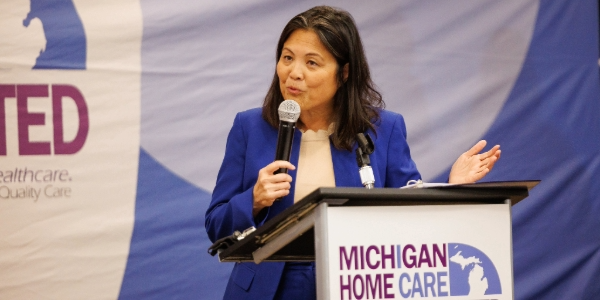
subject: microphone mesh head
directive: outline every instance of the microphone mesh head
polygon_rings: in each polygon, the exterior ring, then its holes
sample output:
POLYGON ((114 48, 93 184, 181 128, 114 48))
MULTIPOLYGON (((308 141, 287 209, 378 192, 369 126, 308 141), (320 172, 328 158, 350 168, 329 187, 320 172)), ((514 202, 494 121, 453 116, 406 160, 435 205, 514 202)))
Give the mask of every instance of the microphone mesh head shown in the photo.
POLYGON ((298 119, 300 115, 300 107, 298 103, 296 101, 292 100, 285 100, 279 105, 278 112, 280 120, 280 121, 293 122, 295 123, 298 119))

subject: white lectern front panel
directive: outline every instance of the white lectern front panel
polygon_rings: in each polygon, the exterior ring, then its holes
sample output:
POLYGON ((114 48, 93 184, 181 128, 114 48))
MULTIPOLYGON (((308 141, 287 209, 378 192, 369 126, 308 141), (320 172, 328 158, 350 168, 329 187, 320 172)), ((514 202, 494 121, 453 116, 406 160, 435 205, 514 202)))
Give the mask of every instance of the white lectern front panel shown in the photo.
POLYGON ((320 218, 325 225, 317 223, 317 231, 324 230, 328 233, 322 236, 327 241, 317 241, 325 257, 317 260, 319 292, 319 298, 334 299, 439 299, 513 299, 511 227, 510 204, 492 204, 487 205, 436 205, 414 206, 346 207, 329 207, 319 212, 327 215, 320 218))

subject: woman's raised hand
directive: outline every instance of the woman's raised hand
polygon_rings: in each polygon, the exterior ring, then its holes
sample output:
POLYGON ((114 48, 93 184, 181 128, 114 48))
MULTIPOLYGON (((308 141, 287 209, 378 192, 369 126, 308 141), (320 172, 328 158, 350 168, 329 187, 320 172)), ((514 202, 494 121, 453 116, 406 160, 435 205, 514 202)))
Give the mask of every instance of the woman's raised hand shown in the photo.
POLYGON ((253 215, 256 216, 263 208, 271 206, 276 199, 283 197, 289 194, 289 190, 291 186, 292 178, 290 175, 285 173, 273 174, 277 169, 286 168, 290 170, 295 170, 295 167, 290 162, 279 160, 273 162, 258 171, 258 178, 253 190, 253 196, 254 200, 253 207, 253 215))
POLYGON ((494 165, 499 158, 501 153, 499 145, 495 145, 492 149, 484 153, 479 154, 483 149, 487 143, 485 140, 481 140, 472 147, 471 149, 460 155, 451 168, 449 179, 449 183, 455 184, 468 183, 473 183, 481 179, 491 171, 494 165))

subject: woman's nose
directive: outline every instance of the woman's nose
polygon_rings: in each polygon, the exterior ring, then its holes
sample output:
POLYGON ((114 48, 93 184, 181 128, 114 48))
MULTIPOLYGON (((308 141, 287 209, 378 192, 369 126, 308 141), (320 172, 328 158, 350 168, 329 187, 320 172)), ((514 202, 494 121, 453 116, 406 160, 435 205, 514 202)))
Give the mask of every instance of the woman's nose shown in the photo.
POLYGON ((290 66, 290 67, 291 68, 289 77, 295 80, 301 80, 303 77, 303 71, 301 67, 301 64, 295 61, 290 66))

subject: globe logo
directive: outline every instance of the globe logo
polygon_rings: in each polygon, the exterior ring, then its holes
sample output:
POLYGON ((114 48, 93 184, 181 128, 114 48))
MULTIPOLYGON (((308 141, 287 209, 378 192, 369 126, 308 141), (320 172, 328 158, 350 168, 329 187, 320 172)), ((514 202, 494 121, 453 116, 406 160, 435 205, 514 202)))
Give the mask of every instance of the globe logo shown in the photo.
POLYGON ((502 293, 500 281, 496 268, 488 256, 478 249, 469 245, 457 243, 448 243, 449 257, 449 284, 451 296, 478 296, 500 294, 502 293))

